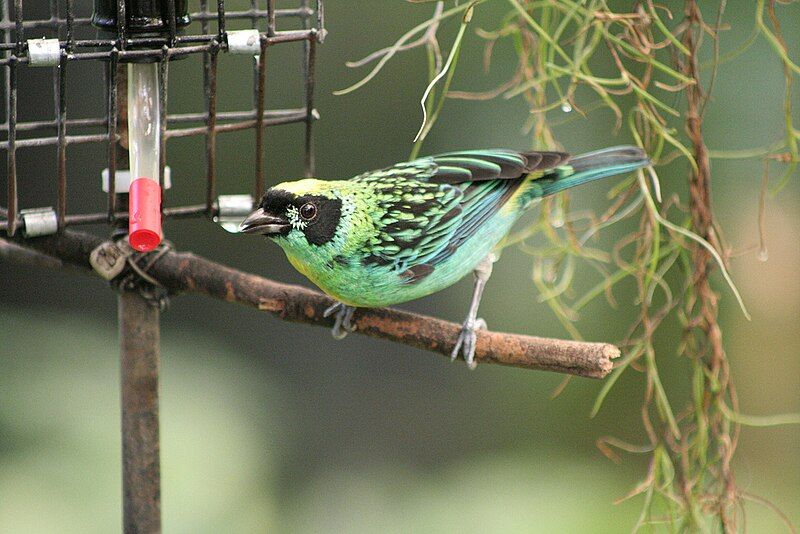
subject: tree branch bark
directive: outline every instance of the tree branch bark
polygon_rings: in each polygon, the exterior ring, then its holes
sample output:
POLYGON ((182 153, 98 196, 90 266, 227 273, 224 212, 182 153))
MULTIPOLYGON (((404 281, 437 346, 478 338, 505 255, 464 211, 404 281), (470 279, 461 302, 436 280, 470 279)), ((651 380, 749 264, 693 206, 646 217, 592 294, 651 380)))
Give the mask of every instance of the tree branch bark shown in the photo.
MULTIPOLYGON (((322 317, 324 311, 333 301, 321 293, 299 286, 280 283, 219 264, 191 253, 170 250, 161 256, 147 272, 172 293, 196 293, 253 307, 270 313, 284 320, 320 326, 331 327, 334 319, 322 317)), ((487 331, 480 331, 477 338, 476 361, 563 373, 601 379, 611 371, 613 359, 619 356, 619 349, 611 344, 579 342, 487 331)), ((461 328, 458 324, 391 308, 358 309, 354 317, 356 333, 392 341, 448 356, 461 328)), ((19 262, 48 266, 71 265, 90 271, 89 255, 104 241, 100 238, 83 232, 65 231, 58 235, 29 239, 0 237, 0 257, 19 262), (42 256, 58 258, 58 262, 44 262, 42 256)))

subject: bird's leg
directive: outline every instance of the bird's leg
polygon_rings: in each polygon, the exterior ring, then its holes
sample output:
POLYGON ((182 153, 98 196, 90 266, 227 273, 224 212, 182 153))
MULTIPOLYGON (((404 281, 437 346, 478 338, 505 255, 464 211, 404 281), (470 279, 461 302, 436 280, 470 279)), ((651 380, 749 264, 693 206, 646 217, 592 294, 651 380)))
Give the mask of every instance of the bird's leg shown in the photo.
POLYGON ((477 316, 478 309, 484 288, 492 272, 493 264, 498 258, 493 252, 486 257, 474 268, 474 282, 472 298, 468 315, 464 322, 450 359, 455 360, 461 352, 469 368, 474 369, 477 365, 474 359, 477 338, 476 331, 487 327, 486 322, 477 316))
POLYGON ((354 307, 348 306, 341 302, 337 302, 325 310, 323 314, 324 317, 328 317, 335 314, 335 322, 332 331, 333 337, 338 340, 343 339, 350 332, 355 331, 355 326, 352 322, 352 318, 356 308, 354 307))

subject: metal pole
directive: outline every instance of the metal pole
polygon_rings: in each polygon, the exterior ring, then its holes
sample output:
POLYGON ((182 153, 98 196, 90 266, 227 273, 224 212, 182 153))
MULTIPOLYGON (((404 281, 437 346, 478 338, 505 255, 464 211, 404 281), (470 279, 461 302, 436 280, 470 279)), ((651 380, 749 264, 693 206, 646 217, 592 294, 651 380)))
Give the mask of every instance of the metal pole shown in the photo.
POLYGON ((160 361, 160 347, 159 309, 146 300, 138 292, 122 290, 118 298, 118 309, 121 361, 123 520, 124 533, 129 534, 148 534, 161 532, 160 505, 160 484, 158 382, 160 361))
MULTIPOLYGON (((152 534, 161 532, 160 495, 160 457, 158 387, 160 362, 160 310, 137 292, 121 289, 118 299, 118 314, 120 346, 122 464, 123 526, 124 534, 152 534)), ((117 65, 115 80, 117 127, 120 141, 115 148, 115 162, 123 168, 129 168, 127 125, 127 70, 125 65, 117 65)), ((128 206, 127 193, 116 193, 116 206, 128 206)), ((127 222, 117 220, 117 235, 127 233, 127 222)))

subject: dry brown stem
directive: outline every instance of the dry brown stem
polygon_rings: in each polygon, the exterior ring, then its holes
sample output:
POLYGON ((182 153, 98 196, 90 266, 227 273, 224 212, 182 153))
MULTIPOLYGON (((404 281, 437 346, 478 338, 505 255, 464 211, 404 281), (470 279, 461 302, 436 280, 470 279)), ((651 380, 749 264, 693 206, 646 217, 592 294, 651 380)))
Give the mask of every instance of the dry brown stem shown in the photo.
MULTIPOLYGON (((327 296, 303 287, 280 283, 219 264, 191 253, 168 250, 149 269, 147 273, 172 293, 199 293, 230 302, 235 302, 269 312, 284 320, 330 327, 333 319, 323 317, 323 311, 333 303, 327 296)), ((611 371, 613 359, 619 356, 619 349, 611 344, 579 342, 487 331, 478 333, 476 357, 478 362, 544 370, 600 379, 611 371)), ((393 341, 448 356, 462 326, 451 322, 390 308, 358 309, 354 317, 357 333, 393 341)), ((52 266, 64 264, 90 269, 89 254, 104 241, 98 236, 74 231, 65 231, 58 235, 12 242, 0 235, 2 257, 13 261, 51 266, 43 261, 43 257, 56 257, 60 262, 52 266)))
MULTIPOLYGON (((703 408, 706 412, 702 417, 708 417, 711 431, 719 445, 721 485, 717 513, 726 532, 736 532, 736 490, 735 479, 730 468, 730 460, 735 450, 737 433, 735 428, 732 437, 729 428, 729 422, 713 408, 719 402, 724 402, 729 395, 735 405, 735 397, 730 381, 728 365, 718 321, 718 297, 711 286, 709 275, 714 268, 715 264, 708 250, 693 241, 691 245, 694 276, 692 285, 695 290, 686 303, 689 333, 698 328, 702 335, 695 336, 698 352, 697 357, 702 357, 706 368, 706 380, 714 383, 705 388, 706 394, 703 408)), ((707 149, 702 132, 702 115, 705 101, 700 82, 700 70, 698 64, 698 52, 700 37, 705 26, 696 0, 685 0, 685 14, 687 23, 682 42, 691 53, 682 64, 682 72, 697 82, 685 88, 687 98, 686 131, 692 145, 696 168, 692 170, 689 183, 692 230, 711 244, 715 249, 720 250, 720 240, 715 230, 711 190, 711 172, 707 149)))

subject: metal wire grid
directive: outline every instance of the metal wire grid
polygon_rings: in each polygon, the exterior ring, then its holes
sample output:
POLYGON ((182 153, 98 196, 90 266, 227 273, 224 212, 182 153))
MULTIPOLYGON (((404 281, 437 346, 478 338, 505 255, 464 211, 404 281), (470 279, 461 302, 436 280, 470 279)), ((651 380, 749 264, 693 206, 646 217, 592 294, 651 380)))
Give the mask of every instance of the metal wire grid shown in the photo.
POLYGON ((204 204, 163 207, 164 217, 214 216, 216 212, 216 138, 218 133, 254 129, 256 150, 253 192, 258 199, 265 190, 264 154, 264 128, 273 125, 305 122, 305 173, 313 175, 314 161, 311 126, 318 115, 313 106, 316 45, 325 35, 322 0, 299 0, 298 8, 276 9, 274 0, 266 0, 266 9, 262 9, 260 0, 251 0, 248 10, 226 11, 224 0, 217 0, 215 12, 210 10, 208 0, 200 0, 200 10, 190 14, 192 23, 182 31, 176 27, 175 0, 168 1, 167 31, 164 36, 138 36, 128 31, 125 24, 125 0, 117 0, 117 28, 111 35, 98 32, 98 39, 77 39, 75 30, 91 26, 91 17, 75 17, 75 0, 50 0, 50 18, 41 20, 24 20, 23 0, 0 0, 2 7, 0 54, 0 66, 4 71, 7 118, 0 126, 0 151, 6 151, 7 198, 5 207, 0 206, 0 229, 13 236, 21 224, 18 190, 17 151, 30 147, 55 146, 57 151, 57 202, 55 208, 58 230, 70 225, 112 222, 128 218, 123 206, 118 206, 114 187, 120 141, 119 121, 121 104, 118 100, 119 66, 129 62, 147 60, 160 62, 161 125, 160 182, 163 189, 167 139, 205 135, 206 191, 204 204), (226 21, 249 20, 251 28, 260 30, 260 55, 254 61, 253 105, 249 110, 217 112, 217 68, 219 52, 229 50, 226 21), (52 67, 55 93, 55 115, 52 120, 19 122, 17 113, 19 68, 31 68, 26 37, 32 30, 51 30, 58 35, 60 50, 59 66, 52 67), (82 143, 106 143, 109 174, 106 211, 82 214, 68 214, 66 199, 68 183, 66 160, 68 146, 82 143), (303 42, 304 106, 294 109, 265 110, 266 48, 285 42, 303 42), (68 64, 78 61, 101 61, 106 63, 105 74, 106 109, 100 118, 68 119, 66 93, 68 64), (170 60, 202 53, 205 106, 204 112, 167 114, 167 70, 170 60), (277 30, 279 18, 300 18, 303 28, 298 30, 277 30), (68 130, 92 128, 103 133, 69 134, 68 130), (18 132, 25 132, 25 139, 18 139, 18 132), (216 22, 216 33, 211 31, 212 22, 216 22))

